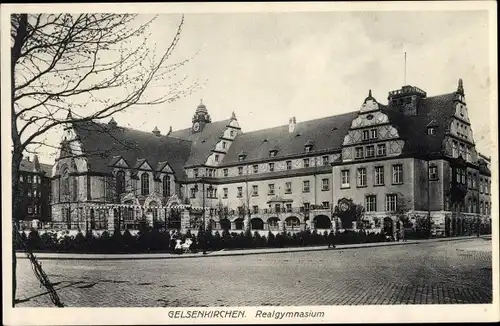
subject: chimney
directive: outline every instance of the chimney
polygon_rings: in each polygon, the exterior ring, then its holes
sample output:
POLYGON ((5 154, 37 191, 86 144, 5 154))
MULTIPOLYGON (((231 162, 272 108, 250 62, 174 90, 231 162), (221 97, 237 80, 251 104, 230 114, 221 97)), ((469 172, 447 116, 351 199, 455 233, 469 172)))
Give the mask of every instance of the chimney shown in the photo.
POLYGON ((170 125, 169 130, 167 134, 167 136, 171 134, 169 133, 172 133, 172 125, 171 127, 170 125))
POLYGON ((291 117, 289 120, 289 133, 290 133, 294 132, 296 124, 296 119, 295 117, 291 117))

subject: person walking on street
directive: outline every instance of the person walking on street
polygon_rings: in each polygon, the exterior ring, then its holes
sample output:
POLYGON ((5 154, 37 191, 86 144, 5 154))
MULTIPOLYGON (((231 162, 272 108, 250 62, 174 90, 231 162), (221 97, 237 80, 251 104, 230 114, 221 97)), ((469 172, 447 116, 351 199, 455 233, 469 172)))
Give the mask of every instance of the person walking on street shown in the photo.
POLYGON ((328 247, 328 248, 332 247, 334 249, 336 248, 335 241, 335 237, 332 230, 331 232, 330 230, 330 232, 327 239, 328 247))

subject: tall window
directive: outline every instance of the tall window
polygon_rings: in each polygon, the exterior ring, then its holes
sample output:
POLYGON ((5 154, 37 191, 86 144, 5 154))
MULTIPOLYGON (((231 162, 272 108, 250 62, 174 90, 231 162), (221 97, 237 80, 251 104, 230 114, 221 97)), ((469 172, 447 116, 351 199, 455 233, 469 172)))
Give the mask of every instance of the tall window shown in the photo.
POLYGON ((329 156, 324 156, 323 155, 322 160, 323 165, 328 165, 329 163, 329 156))
POLYGON ((304 193, 308 193, 310 190, 310 182, 309 180, 305 180, 304 182, 303 180, 303 191, 304 193))
POLYGON ((376 196, 374 195, 369 195, 365 197, 366 203, 365 202, 366 211, 369 212, 376 212, 377 210, 376 200, 376 196))
POLYGON ((358 168, 357 173, 357 186, 362 187, 366 186, 367 185, 366 172, 366 168, 358 168))
POLYGON ((167 175, 163 177, 163 196, 166 197, 170 197, 171 193, 170 184, 170 176, 167 175))
POLYGON ((258 196, 258 185, 253 185, 252 188, 252 195, 254 196, 258 196))
POLYGON ((191 188, 190 189, 190 198, 195 198, 196 196, 196 189, 197 188, 193 187, 191 188))
POLYGON ((392 166, 392 183, 395 184, 402 184, 403 182, 403 167, 401 164, 397 164, 392 166))
POLYGON ((195 168, 194 170, 193 168, 194 177, 197 178, 198 178, 199 174, 199 172, 197 168, 195 168))
POLYGON ((258 173, 258 165, 253 165, 253 173, 256 173, 254 174, 258 173))
POLYGON ((385 182, 384 177, 384 167, 382 166, 379 166, 375 167, 375 185, 384 185, 385 182))
POLYGON ((226 149, 227 145, 227 144, 224 140, 222 143, 222 148, 225 149, 226 149))
POLYGON ((378 138, 378 133, 377 129, 371 129, 370 134, 371 138, 374 139, 378 138))
POLYGON ((141 195, 149 195, 149 174, 147 173, 143 173, 141 176, 141 195))
POLYGON ((322 179, 322 190, 324 191, 328 191, 329 189, 329 179, 325 178, 326 179, 322 179))
POLYGON ((385 156, 386 154, 386 144, 378 144, 377 147, 377 156, 385 156))
POLYGON ((223 188, 223 198, 228 198, 228 188, 223 188))
POLYGON ((454 157, 458 157, 458 145, 457 141, 453 141, 452 144, 452 156, 454 157))
POLYGON ((219 162, 219 154, 215 154, 215 162, 219 162))
POLYGON ((290 161, 286 161, 286 169, 289 170, 292 168, 292 162, 290 161))
POLYGON ((285 193, 287 194, 291 194, 292 192, 292 183, 290 182, 286 182, 285 185, 285 193))
POLYGON ((349 170, 342 170, 341 173, 341 188, 345 188, 350 187, 350 175, 349 170))
POLYGON ((243 173, 243 167, 238 167, 238 175, 242 175, 243 173))
POLYGON ((224 177, 227 177, 228 175, 228 170, 226 167, 224 170, 223 168, 223 173, 224 177))
POLYGON ((362 159, 364 156, 364 151, 363 147, 356 147, 355 150, 355 159, 362 159))
POLYGON ((438 173, 437 166, 429 166, 429 180, 437 180, 438 178, 438 173))
POLYGON ((118 196, 125 192, 125 172, 121 170, 116 173, 116 192, 118 196))
POLYGON ((272 172, 274 171, 274 163, 269 163, 269 171, 272 172))
MULTIPOLYGON (((69 200, 70 187, 69 182, 69 170, 66 166, 62 171, 61 176, 61 192, 65 201, 69 200)), ((30 182, 29 178, 30 176, 28 178, 29 182, 30 182)))
POLYGON ((242 187, 237 187, 237 197, 240 198, 242 197, 242 187))
POLYGON ((397 207, 397 195, 395 194, 389 194, 387 195, 386 196, 386 211, 396 211, 397 207))
POLYGON ((303 158, 303 164, 304 168, 308 168, 310 163, 309 158, 305 158, 304 160, 303 158))
POLYGON ((364 130, 363 133, 363 140, 368 140, 370 136, 370 134, 369 130, 364 130))
POLYGON ((270 195, 274 195, 274 184, 269 184, 268 187, 268 194, 270 195))
POLYGON ((366 147, 366 157, 369 158, 374 156, 374 146, 372 145, 366 147))

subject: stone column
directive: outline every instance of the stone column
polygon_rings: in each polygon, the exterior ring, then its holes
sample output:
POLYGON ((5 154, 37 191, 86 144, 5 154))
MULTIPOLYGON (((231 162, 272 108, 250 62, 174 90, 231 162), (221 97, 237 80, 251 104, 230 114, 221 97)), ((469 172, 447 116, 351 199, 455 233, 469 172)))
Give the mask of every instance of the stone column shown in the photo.
POLYGON ((311 233, 314 229, 314 226, 313 219, 310 218, 307 222, 307 226, 311 231, 311 233))
POLYGON ((190 227, 190 215, 188 210, 187 209, 183 209, 181 212, 181 232, 187 232, 187 231, 190 227))
POLYGON ((335 218, 331 219, 331 230, 336 231, 337 222, 335 218))
MULTIPOLYGON (((107 230, 109 231, 113 231, 114 229, 114 213, 113 208, 109 208, 107 211, 108 212, 107 217, 107 230)), ((106 213, 106 211, 104 212, 106 213)))
POLYGON ((285 231, 284 228, 285 225, 283 221, 280 219, 278 222, 278 231, 281 232, 285 231))

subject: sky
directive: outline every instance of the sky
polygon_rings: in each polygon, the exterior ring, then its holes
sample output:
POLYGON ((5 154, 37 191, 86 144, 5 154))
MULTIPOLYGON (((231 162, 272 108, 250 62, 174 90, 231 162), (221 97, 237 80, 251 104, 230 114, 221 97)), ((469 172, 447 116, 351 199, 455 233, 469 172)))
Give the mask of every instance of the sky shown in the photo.
MULTIPOLYGON (((493 137, 491 130, 489 83, 488 13, 484 11, 414 12, 389 11, 383 12, 327 12, 186 14, 181 38, 172 61, 197 54, 180 73, 187 75, 188 82, 199 81, 203 86, 194 93, 173 103, 147 107, 137 107, 116 115, 115 120, 120 125, 151 132, 156 125, 163 134, 171 127, 176 130, 190 127, 192 117, 202 98, 213 121, 228 119, 234 110, 243 132, 287 124, 290 117, 295 116, 298 122, 358 110, 370 90, 379 102, 386 104, 388 92, 399 88, 406 83, 423 89, 430 96, 456 91, 459 77, 463 79, 469 116, 478 150, 488 156, 493 137), (405 51, 407 55, 405 81, 405 51)), ((151 38, 158 53, 169 44, 180 18, 179 14, 161 14, 151 27, 151 38)), ((54 159, 53 150, 47 150, 39 154, 42 162, 52 163, 54 159)), ((57 142, 59 134, 53 131, 47 140, 57 142)), ((149 91, 159 94, 166 90, 160 86, 149 91)), ((152 16, 139 16, 139 21, 145 21, 152 16)))

